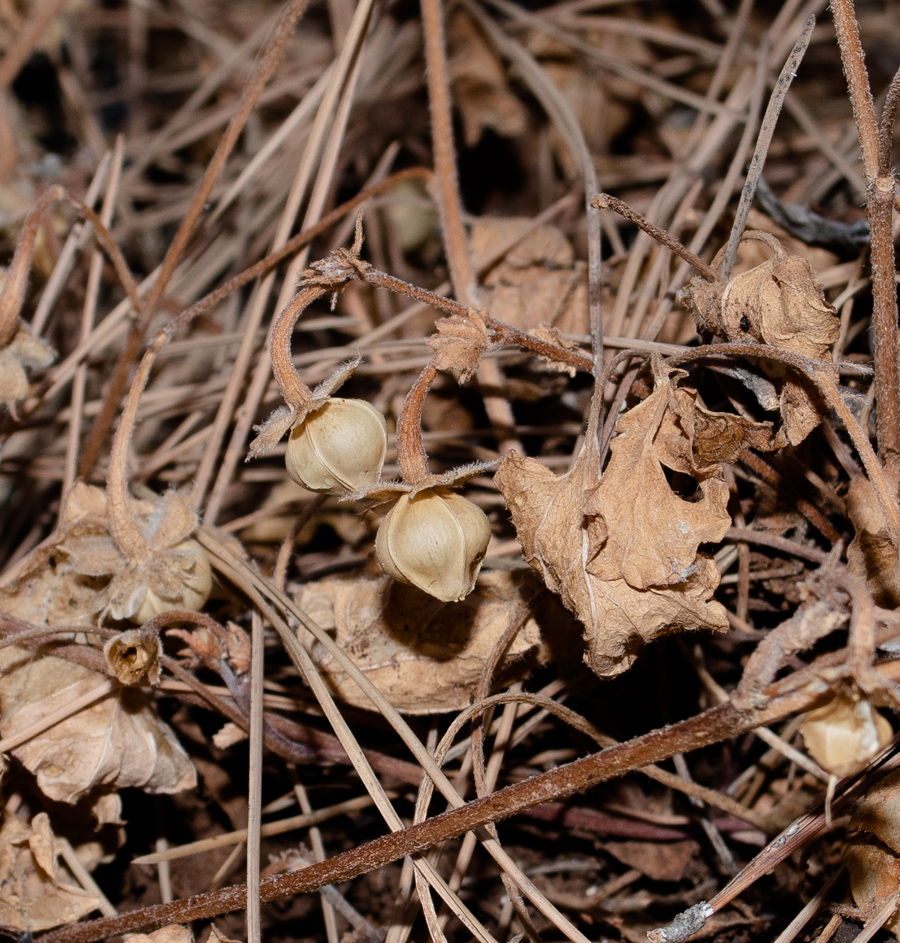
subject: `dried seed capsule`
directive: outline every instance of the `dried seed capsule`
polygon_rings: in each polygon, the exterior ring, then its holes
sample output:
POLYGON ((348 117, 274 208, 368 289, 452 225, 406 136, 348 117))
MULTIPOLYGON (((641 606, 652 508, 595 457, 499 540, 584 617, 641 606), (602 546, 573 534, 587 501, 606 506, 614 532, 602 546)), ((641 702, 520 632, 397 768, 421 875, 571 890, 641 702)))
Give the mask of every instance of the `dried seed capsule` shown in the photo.
POLYGON ((357 492, 379 480, 387 446, 386 424, 383 415, 365 400, 332 398, 307 416, 290 434, 285 460, 288 473, 294 481, 311 491, 338 494, 357 492))
POLYGON ((212 573, 210 561, 203 547, 195 540, 189 539, 176 544, 169 552, 163 552, 153 572, 146 581, 146 595, 131 620, 139 625, 164 612, 174 609, 183 609, 200 612, 210 596, 212 585, 212 573))
POLYGON ((854 700, 840 693, 822 707, 809 712, 800 728, 808 751, 813 758, 827 772, 839 777, 861 771, 889 742, 893 733, 890 723, 865 699, 854 700))
POLYGON ((376 554, 383 568, 397 580, 413 585, 443 601, 459 601, 466 597, 473 588, 490 539, 490 526, 486 516, 474 503, 447 489, 431 488, 412 495, 404 494, 392 508, 379 528, 376 540, 376 554))

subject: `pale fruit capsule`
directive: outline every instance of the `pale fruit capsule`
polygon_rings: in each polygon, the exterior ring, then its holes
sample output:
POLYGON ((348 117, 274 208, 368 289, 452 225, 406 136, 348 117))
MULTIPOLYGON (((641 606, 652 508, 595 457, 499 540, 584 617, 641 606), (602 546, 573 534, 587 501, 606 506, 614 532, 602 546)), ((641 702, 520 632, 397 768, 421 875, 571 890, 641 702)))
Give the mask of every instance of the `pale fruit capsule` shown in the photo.
POLYGON ((141 624, 162 613, 174 609, 181 609, 200 612, 207 601, 212 588, 212 571, 210 561, 204 548, 195 540, 189 539, 176 545, 172 550, 193 555, 193 566, 185 569, 180 575, 181 584, 177 598, 165 598, 148 586, 143 601, 131 619, 134 623, 141 624))
POLYGON ((443 601, 452 602, 464 599, 473 588, 491 536, 490 526, 486 516, 475 504, 450 490, 442 488, 430 488, 413 495, 404 494, 391 509, 379 529, 376 539, 376 554, 384 570, 399 581, 413 585, 443 601))
POLYGON ((331 398, 308 415, 290 434, 285 459, 288 474, 297 483, 311 491, 335 494, 357 493, 380 478, 387 447, 386 423, 383 415, 368 402, 356 399, 331 398))
POLYGON ((825 771, 839 777, 859 772, 887 745, 893 734, 890 723, 866 699, 854 700, 840 693, 824 706, 808 713, 800 729, 808 752, 825 771))

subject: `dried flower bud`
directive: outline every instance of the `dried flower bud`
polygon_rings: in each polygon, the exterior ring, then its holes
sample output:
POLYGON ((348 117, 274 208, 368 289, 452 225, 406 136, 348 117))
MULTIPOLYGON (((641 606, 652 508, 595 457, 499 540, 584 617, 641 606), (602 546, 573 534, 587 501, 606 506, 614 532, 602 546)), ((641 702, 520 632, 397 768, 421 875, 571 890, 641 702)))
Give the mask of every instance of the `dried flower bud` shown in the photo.
POLYGON ((338 494, 357 492, 379 480, 387 446, 386 421, 380 412, 364 400, 332 398, 312 412, 290 433, 285 460, 288 473, 294 481, 311 491, 338 494))
POLYGON ((188 539, 177 544, 170 550, 157 554, 149 573, 145 572, 138 582, 146 585, 146 593, 140 605, 130 619, 137 624, 141 624, 162 613, 174 609, 201 611, 206 602, 212 589, 212 570, 206 551, 196 540, 188 539))
POLYGON ((800 729, 808 752, 825 771, 839 777, 849 775, 861 771, 890 741, 893 733, 890 723, 865 699, 854 700, 840 693, 832 701, 820 708, 809 712, 800 729))
POLYGON ((404 494, 392 508, 379 528, 376 540, 376 554, 383 568, 397 580, 413 585, 442 601, 453 602, 463 600, 473 588, 491 536, 489 523, 484 513, 472 502, 445 488, 430 488, 413 495, 404 494))

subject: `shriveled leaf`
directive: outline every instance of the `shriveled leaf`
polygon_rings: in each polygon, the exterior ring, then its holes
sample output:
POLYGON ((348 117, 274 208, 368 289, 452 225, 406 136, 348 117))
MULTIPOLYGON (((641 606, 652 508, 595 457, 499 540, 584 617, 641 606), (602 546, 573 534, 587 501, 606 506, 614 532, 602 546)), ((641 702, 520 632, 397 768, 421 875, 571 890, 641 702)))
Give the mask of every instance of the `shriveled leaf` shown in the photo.
MULTIPOLYGON (((686 304, 693 309, 699 326, 735 342, 750 341, 766 344, 820 361, 831 361, 830 349, 839 336, 840 324, 835 308, 825 299, 823 288, 806 258, 788 255, 776 237, 764 232, 750 231, 744 236, 766 243, 772 251, 771 258, 749 270, 736 275, 725 284, 694 277, 684 295, 686 304)), ((764 368, 778 389, 778 407, 785 421, 776 446, 797 445, 820 423, 824 410, 814 394, 798 379, 795 372, 777 364, 766 364, 764 368)))
MULTIPOLYGON (((126 688, 117 690, 14 748, 11 753, 36 776, 39 787, 50 799, 70 803, 130 786, 157 793, 172 793, 195 787, 196 771, 171 730, 157 716, 148 698, 138 689, 126 688)), ((106 677, 83 666, 50 655, 35 658, 33 651, 13 646, 3 651, 0 681, 0 733, 5 739, 30 729, 65 705, 98 688, 106 677)))
POLYGON ((701 407, 695 390, 679 388, 673 390, 669 404, 654 439, 654 445, 661 463, 668 468, 700 479, 711 474, 718 474, 721 464, 735 462, 744 448, 752 448, 768 452, 776 447, 772 422, 758 423, 733 413, 714 412, 701 407))
POLYGON ((731 523, 727 512, 728 488, 722 477, 707 477, 699 484, 703 497, 700 501, 687 502, 671 491, 653 440, 669 404, 669 383, 665 380, 645 401, 623 415, 616 425, 617 435, 611 443, 612 456, 598 488, 584 506, 587 513, 599 515, 606 522, 607 538, 602 551, 589 565, 590 571, 601 579, 612 580, 622 577, 635 589, 676 585, 687 581, 696 570, 698 544, 720 540, 731 523))
MULTIPOLYGON (((467 705, 493 646, 538 588, 528 573, 493 572, 481 575, 473 592, 460 603, 443 603, 410 586, 402 585, 385 576, 374 579, 331 578, 304 585, 296 602, 333 636, 340 647, 399 710, 412 714, 426 714, 460 710, 467 705)), ((508 651, 500 679, 505 684, 527 673, 534 665, 547 660, 549 652, 535 616, 531 613, 508 651)), ((298 637, 307 645, 329 685, 341 699, 357 707, 372 709, 371 703, 332 657, 301 630, 298 637)))
POLYGON ((0 832, 0 923, 21 931, 32 933, 75 922, 99 906, 98 898, 69 882, 58 864, 53 835, 47 813, 38 813, 29 825, 14 815, 6 815, 0 832))
POLYGON ((620 419, 609 465, 601 479, 595 447, 588 442, 569 473, 559 478, 538 462, 509 452, 494 478, 508 504, 526 560, 542 575, 546 584, 583 623, 588 647, 586 662, 601 676, 615 675, 629 668, 643 643, 669 631, 705 628, 721 630, 728 627, 724 609, 711 598, 720 578, 711 558, 697 552, 700 543, 720 540, 731 521, 726 511, 727 488, 720 478, 709 475, 701 482, 702 500, 689 503, 671 492, 653 441, 671 400, 671 382, 656 362, 657 388, 649 398, 620 419))

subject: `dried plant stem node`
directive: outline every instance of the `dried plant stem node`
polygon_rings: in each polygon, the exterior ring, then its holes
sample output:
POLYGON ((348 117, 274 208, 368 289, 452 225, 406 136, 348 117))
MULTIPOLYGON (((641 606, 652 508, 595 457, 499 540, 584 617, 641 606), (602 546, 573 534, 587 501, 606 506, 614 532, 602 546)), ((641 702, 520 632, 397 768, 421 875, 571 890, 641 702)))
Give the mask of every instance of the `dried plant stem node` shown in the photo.
POLYGON ((491 535, 489 522, 484 512, 469 500, 447 489, 437 487, 425 489, 415 494, 404 494, 391 509, 379 529, 376 540, 376 554, 384 570, 399 581, 413 585, 446 603, 463 600, 474 587, 491 535))
POLYGON ((294 481, 311 491, 334 494, 343 494, 359 492, 379 479, 386 454, 387 442, 386 424, 383 415, 368 402, 356 399, 331 398, 310 413, 291 431, 285 459, 288 473, 294 481))

